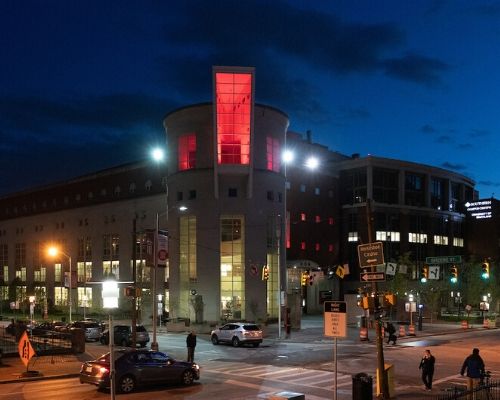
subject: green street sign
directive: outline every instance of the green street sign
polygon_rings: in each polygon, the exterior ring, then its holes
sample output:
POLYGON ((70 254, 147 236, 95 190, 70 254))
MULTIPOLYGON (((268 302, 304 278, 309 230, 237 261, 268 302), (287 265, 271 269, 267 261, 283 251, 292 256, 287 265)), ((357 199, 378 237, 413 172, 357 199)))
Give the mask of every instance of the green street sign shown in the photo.
POLYGON ((429 264, 455 264, 463 262, 460 255, 457 256, 446 256, 430 257, 426 257, 426 263, 429 264))

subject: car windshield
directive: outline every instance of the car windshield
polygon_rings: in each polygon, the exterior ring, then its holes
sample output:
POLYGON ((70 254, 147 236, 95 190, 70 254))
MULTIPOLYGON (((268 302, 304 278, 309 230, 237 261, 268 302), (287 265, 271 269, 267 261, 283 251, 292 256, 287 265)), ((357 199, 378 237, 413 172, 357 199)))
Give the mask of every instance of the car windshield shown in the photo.
POLYGON ((87 323, 89 322, 85 323, 85 327, 88 328, 100 328, 99 324, 95 323, 87 323))
MULTIPOLYGON (((109 363, 110 352, 107 353, 102 355, 95 361, 102 363, 109 363)), ((125 353, 126 352, 122 351, 118 350, 119 351, 115 351, 115 361, 122 357, 125 353)))
POLYGON ((144 326, 141 325, 136 327, 136 332, 145 332, 147 331, 144 326))
POLYGON ((248 325, 244 325, 243 328, 248 331, 256 331, 260 330, 258 326, 254 324, 246 324, 248 325))

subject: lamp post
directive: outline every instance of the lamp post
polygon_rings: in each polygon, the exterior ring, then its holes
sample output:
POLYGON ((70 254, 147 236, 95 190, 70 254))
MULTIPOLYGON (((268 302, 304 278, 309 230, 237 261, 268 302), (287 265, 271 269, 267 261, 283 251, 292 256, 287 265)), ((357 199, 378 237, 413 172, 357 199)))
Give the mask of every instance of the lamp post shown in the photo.
POLYGON ((118 300, 119 294, 118 283, 114 280, 109 280, 102 282, 102 290, 103 308, 109 309, 109 330, 108 328, 109 336, 109 356, 110 368, 109 372, 110 382, 110 390, 111 400, 115 399, 116 384, 115 380, 114 339, 114 334, 113 321, 112 317, 111 310, 112 309, 118 308, 118 300))
POLYGON ((72 260, 71 256, 62 251, 56 247, 50 247, 48 250, 48 254, 53 257, 54 257, 60 254, 68 258, 69 264, 69 280, 68 278, 69 286, 69 291, 68 295, 69 305, 69 321, 71 324, 72 320, 72 260))

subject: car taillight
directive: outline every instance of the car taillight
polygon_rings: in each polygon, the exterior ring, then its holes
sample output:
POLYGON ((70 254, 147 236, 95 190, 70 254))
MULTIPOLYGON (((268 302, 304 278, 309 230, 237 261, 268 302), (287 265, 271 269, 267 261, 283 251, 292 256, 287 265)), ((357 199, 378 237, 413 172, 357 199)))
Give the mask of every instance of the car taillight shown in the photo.
POLYGON ((108 373, 109 373, 109 369, 106 367, 100 367, 98 371, 98 376, 102 376, 108 373))

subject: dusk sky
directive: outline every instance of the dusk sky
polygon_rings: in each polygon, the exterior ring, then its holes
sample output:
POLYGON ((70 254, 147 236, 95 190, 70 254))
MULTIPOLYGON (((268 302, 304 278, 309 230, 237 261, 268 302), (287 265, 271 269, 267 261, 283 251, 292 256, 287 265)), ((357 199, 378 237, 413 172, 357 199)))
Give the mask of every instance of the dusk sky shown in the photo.
POLYGON ((282 110, 290 117, 290 129, 302 133, 311 129, 313 141, 348 155, 355 153, 406 160, 449 169, 474 179, 481 198, 500 195, 500 1, 372 1, 300 1, 190 0, 168 1, 52 1, 0 0, 0 196, 86 174, 146 157, 151 147, 166 142, 162 124, 163 116, 178 107, 212 100, 212 65, 256 67, 256 101, 282 110))

